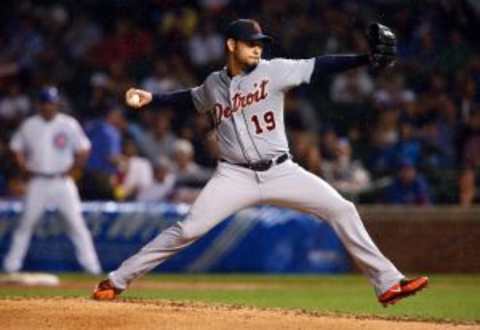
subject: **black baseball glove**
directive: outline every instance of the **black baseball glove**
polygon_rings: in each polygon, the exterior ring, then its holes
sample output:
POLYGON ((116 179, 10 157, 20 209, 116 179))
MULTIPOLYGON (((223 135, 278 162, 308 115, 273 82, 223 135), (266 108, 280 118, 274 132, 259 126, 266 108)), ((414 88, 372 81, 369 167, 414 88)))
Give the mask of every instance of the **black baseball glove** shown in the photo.
POLYGON ((379 23, 371 23, 368 27, 367 33, 367 37, 370 48, 370 59, 372 64, 374 68, 380 69, 388 67, 393 65, 396 59, 397 50, 396 45, 397 40, 395 35, 390 28, 379 23))

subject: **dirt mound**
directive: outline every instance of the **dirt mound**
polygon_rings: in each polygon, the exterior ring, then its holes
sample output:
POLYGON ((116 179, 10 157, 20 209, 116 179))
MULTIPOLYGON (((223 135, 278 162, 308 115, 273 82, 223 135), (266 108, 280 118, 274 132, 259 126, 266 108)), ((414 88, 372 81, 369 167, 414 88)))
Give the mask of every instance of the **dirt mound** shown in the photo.
POLYGON ((476 326, 426 323, 422 322, 375 320, 313 315, 293 311, 271 310, 262 310, 250 308, 201 304, 197 303, 183 303, 163 301, 136 301, 96 302, 88 299, 72 298, 32 298, 30 299, 18 299, 0 300, 0 320, 1 328, 5 330, 14 329, 129 329, 139 330, 144 329, 292 329, 390 329, 427 330, 452 329, 459 330, 480 329, 476 326))

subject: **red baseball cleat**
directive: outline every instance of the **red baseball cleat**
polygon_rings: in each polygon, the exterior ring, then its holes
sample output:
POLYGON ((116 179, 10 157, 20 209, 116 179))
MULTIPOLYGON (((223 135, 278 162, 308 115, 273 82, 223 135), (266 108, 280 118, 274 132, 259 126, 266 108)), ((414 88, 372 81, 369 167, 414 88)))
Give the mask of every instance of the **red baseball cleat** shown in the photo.
POLYGON ((429 277, 424 276, 413 279, 404 279, 390 288, 380 296, 378 298, 379 302, 385 307, 387 307, 394 304, 403 298, 413 295, 424 288, 428 285, 429 277))
POLYGON ((101 281, 96 287, 92 295, 92 298, 96 300, 108 301, 113 300, 123 291, 119 289, 114 287, 112 282, 108 279, 101 281))

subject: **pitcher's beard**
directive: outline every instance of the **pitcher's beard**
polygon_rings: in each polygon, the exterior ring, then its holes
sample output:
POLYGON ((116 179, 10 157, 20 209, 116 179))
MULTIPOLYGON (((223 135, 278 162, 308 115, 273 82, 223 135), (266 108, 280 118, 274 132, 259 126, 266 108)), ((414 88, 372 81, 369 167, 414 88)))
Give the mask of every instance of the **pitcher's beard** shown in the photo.
POLYGON ((257 67, 258 63, 253 63, 255 64, 246 64, 244 68, 245 73, 249 73, 251 72, 257 67))

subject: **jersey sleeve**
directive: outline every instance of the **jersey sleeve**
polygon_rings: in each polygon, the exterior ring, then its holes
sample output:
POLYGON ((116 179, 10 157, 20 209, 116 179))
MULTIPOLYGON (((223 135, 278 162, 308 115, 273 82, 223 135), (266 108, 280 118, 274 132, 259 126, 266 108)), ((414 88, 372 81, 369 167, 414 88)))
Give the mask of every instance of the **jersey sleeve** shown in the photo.
POLYGON ((79 151, 90 150, 91 146, 91 143, 84 131, 77 121, 73 120, 72 123, 73 143, 74 149, 75 151, 79 151))
POLYGON ((209 90, 209 79, 207 78, 202 84, 198 86, 191 89, 192 100, 196 110, 199 112, 204 113, 208 112, 212 107, 212 103, 209 90))
POLYGON ((19 129, 15 132, 10 141, 9 146, 12 151, 17 152, 21 152, 25 150, 25 144, 26 144, 24 132, 25 128, 25 125, 21 125, 19 129))
POLYGON ((309 83, 314 69, 315 62, 315 58, 298 60, 278 58, 270 61, 272 81, 277 90, 286 90, 300 85, 304 83, 309 83))

